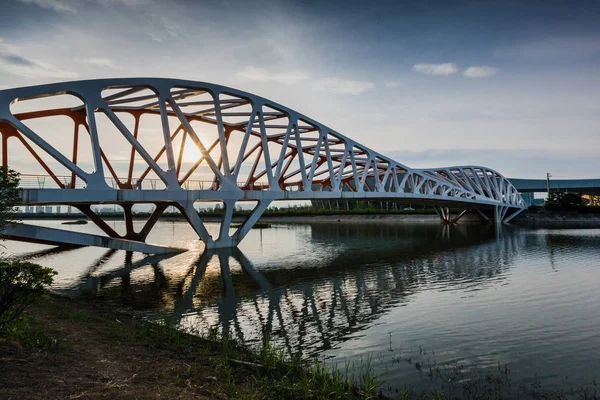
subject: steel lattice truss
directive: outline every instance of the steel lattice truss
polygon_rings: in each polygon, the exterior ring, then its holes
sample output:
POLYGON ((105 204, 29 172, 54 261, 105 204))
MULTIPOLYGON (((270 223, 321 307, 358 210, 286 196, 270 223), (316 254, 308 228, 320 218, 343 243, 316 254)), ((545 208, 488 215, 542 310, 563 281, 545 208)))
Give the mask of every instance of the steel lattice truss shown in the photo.
POLYGON ((2 165, 10 165, 18 146, 31 158, 31 164, 40 167, 38 175, 23 175, 23 204, 73 204, 89 215, 109 236, 116 237, 90 210, 89 205, 103 203, 122 204, 127 215, 132 203, 153 203, 157 205, 152 224, 143 233, 130 231, 123 238, 143 241, 151 226, 169 204, 182 210, 201 237, 210 246, 224 247, 238 244, 272 200, 343 199, 380 199, 432 204, 437 207, 443 220, 450 220, 449 206, 479 209, 494 208, 497 221, 508 220, 526 207, 513 185, 497 172, 485 167, 467 166, 432 169, 412 169, 368 148, 293 110, 250 93, 208 83, 163 79, 132 78, 70 82, 0 91, 0 132, 2 136, 2 165), (255 211, 236 233, 230 235, 225 227, 216 241, 211 238, 192 207, 193 201, 223 201, 226 212, 222 225, 228 228, 235 201, 259 201, 255 211), (38 189, 27 188, 34 178, 38 189))

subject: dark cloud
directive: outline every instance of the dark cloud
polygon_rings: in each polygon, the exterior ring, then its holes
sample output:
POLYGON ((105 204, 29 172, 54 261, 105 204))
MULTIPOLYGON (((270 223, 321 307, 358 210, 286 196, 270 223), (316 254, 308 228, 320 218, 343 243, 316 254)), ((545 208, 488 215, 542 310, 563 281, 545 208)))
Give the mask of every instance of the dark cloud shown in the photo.
POLYGON ((24 66, 34 66, 37 64, 36 63, 24 57, 17 55, 1 55, 0 59, 10 64, 24 66))

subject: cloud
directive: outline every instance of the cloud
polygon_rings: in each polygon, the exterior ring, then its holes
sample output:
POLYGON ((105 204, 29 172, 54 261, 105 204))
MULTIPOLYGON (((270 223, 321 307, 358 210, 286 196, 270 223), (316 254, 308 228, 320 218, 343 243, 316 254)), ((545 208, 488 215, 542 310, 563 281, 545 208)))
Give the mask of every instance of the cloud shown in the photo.
POLYGON ((262 82, 267 82, 272 81, 284 84, 295 84, 308 79, 308 74, 301 71, 289 71, 278 73, 274 73, 267 70, 268 69, 252 66, 248 66, 236 74, 237 76, 249 81, 262 82))
MULTIPOLYGON (((146 24, 147 32, 151 39, 159 43, 168 42, 175 38, 182 39, 189 36, 189 32, 186 32, 181 25, 181 21, 172 19, 158 12, 148 12, 144 13, 144 17, 147 21, 146 24)), ((137 3, 132 0, 118 0, 122 4, 125 6, 135 8, 135 6, 142 3, 137 3)), ((114 4, 117 0, 113 0, 110 4, 114 4)), ((96 0, 99 1, 107 1, 105 0, 96 0)))
POLYGON ((133 7, 147 4, 151 1, 149 0, 94 0, 101 4, 107 6, 117 4, 129 7, 133 7))
POLYGON ((357 95, 375 87, 374 83, 369 81, 346 80, 335 77, 318 80, 314 82, 313 89, 320 91, 326 91, 338 94, 346 94, 357 95))
POLYGON ((17 47, 7 44, 0 38, 0 70, 15 75, 31 78, 56 78, 60 79, 75 78, 78 76, 75 72, 61 69, 49 63, 26 57, 19 54, 17 47))
POLYGON ((396 81, 389 81, 385 83, 385 87, 388 88, 397 88, 405 85, 403 84, 405 83, 401 83, 396 81))
POLYGON ((22 3, 29 5, 33 4, 45 9, 48 9, 59 12, 70 12, 75 13, 77 10, 66 2, 59 0, 17 0, 22 3))
MULTIPOLYGON (((274 82, 291 85, 306 81, 310 78, 308 74, 302 71, 288 71, 276 73, 265 68, 251 66, 247 66, 235 75, 245 80, 256 82, 274 82)), ((374 87, 373 83, 368 81, 346 80, 335 77, 314 80, 312 84, 313 89, 319 91, 326 91, 339 94, 360 94, 374 87)))
MULTIPOLYGON (((24 4, 31 5, 35 5, 42 8, 52 10, 58 12, 65 12, 76 13, 77 9, 71 5, 78 2, 74 0, 67 1, 63 0, 16 0, 24 4)), ((89 2, 94 2, 105 6, 122 5, 120 6, 131 7, 142 6, 148 4, 151 0, 86 0, 89 2)))
POLYGON ((236 74, 238 76, 247 80, 253 81, 264 82, 270 80, 270 76, 268 72, 265 68, 261 68, 252 66, 247 66, 241 71, 236 74))
POLYGON ((121 69, 120 67, 116 65, 113 61, 107 58, 99 58, 92 57, 88 58, 75 58, 74 61, 78 63, 81 63, 93 66, 98 67, 116 70, 121 69))
POLYGON ((472 66, 464 70, 462 74, 468 78, 485 78, 490 77, 497 74, 500 71, 496 68, 488 66, 472 66))
POLYGON ((60 79, 75 78, 79 75, 73 71, 63 70, 51 64, 40 61, 29 59, 21 58, 18 62, 14 62, 14 57, 8 56, 0 56, 0 70, 13 74, 29 78, 56 78, 60 79))
POLYGON ((412 69, 416 72, 422 73, 428 75, 446 76, 457 73, 458 71, 457 67, 455 63, 431 64, 422 63, 420 64, 415 64, 412 69))

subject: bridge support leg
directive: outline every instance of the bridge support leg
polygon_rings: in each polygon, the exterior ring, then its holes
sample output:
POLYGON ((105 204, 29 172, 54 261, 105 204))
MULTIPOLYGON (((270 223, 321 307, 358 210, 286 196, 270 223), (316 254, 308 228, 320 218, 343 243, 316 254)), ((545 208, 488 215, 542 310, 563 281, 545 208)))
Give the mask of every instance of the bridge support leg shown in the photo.
POLYGON ((477 209, 474 210, 482 217, 482 218, 488 222, 493 222, 491 218, 487 215, 482 212, 481 210, 477 209))
POLYGON ((76 205, 75 207, 78 209, 86 216, 97 226, 105 233, 110 237, 114 238, 118 238, 121 236, 117 232, 112 229, 102 218, 92 211, 90 205, 76 205))
POLYGON ((489 222, 493 222, 497 224, 506 223, 510 222, 511 220, 525 210, 520 208, 509 214, 510 206, 494 206, 494 211, 493 218, 491 218, 479 209, 475 209, 485 220, 489 222))
POLYGON ((229 236, 228 232, 235 202, 234 202, 228 207, 226 204, 226 213, 223 219, 221 229, 221 234, 219 238, 215 243, 212 248, 217 248, 236 247, 244 238, 250 230, 259 219, 270 204, 272 200, 261 200, 250 214, 233 235, 229 236), (227 212, 227 208, 231 209, 231 215, 227 212))
POLYGON ((494 209, 494 221, 497 225, 498 224, 502 223, 504 219, 509 208, 509 206, 495 206, 494 209))
POLYGON ((236 247, 240 243, 271 203, 271 200, 260 200, 254 209, 233 235, 229 235, 230 228, 236 200, 224 200, 224 214, 222 219, 218 237, 215 241, 208 232, 197 212, 193 207, 193 202, 180 203, 179 208, 205 244, 207 249, 215 249, 236 247))
POLYGON ((451 220, 452 223, 457 223, 468 211, 468 209, 465 209, 462 211, 451 220))
POLYGON ((229 232, 230 228, 236 201, 234 200, 225 200, 223 202, 224 208, 224 212, 221 224, 219 236, 216 242, 223 241, 227 241, 229 237, 229 232))
POLYGON ((437 213, 440 217, 444 223, 449 223, 451 222, 450 217, 449 207, 439 207, 435 206, 434 208, 437 213))
POLYGON ((135 232, 133 225, 133 217, 132 210, 133 204, 122 204, 121 206, 124 211, 124 218, 126 230, 125 235, 120 235, 113 229, 98 215, 92 211, 90 205, 76 205, 75 207, 81 211, 85 215, 106 234, 111 238, 124 239, 142 242, 145 242, 148 235, 168 205, 167 203, 157 203, 155 209, 143 227, 139 232, 135 232))
POLYGON ((197 211, 193 207, 194 202, 190 200, 184 202, 178 203, 177 206, 182 213, 186 218, 188 222, 193 228, 208 248, 212 248, 215 242, 212 237, 208 232, 204 224, 199 216, 197 211))
POLYGON ((518 215, 526 209, 518 209, 503 220, 504 223, 508 223, 509 222, 518 215))
POLYGON ((151 230, 158 221, 162 215, 164 211, 168 208, 168 204, 162 203, 157 203, 155 209, 141 230, 137 234, 140 239, 141 240, 145 241, 147 237, 151 230))
POLYGON ((466 208, 457 215, 453 217, 452 217, 450 213, 450 209, 447 207, 439 207, 435 206, 434 208, 444 223, 448 224, 453 223, 457 223, 468 211, 466 208))

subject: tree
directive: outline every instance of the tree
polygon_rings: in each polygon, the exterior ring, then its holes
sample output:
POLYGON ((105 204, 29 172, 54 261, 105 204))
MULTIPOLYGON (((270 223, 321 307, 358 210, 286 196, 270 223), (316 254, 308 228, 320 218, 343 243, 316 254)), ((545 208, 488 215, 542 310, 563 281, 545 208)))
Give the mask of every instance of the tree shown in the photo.
POLYGON ((556 191, 550 193, 543 207, 548 210, 562 210, 566 211, 573 210, 571 211, 577 210, 584 205, 583 197, 578 193, 562 191, 556 191))
POLYGON ((45 289, 53 283, 53 278, 56 273, 53 269, 45 267, 33 263, 20 261, 10 262, 0 261, 0 330, 18 318, 24 309, 28 306, 37 298, 47 291, 45 289))
POLYGON ((18 188, 20 179, 19 177, 19 173, 5 166, 0 166, 0 230, 4 229, 7 224, 12 222, 11 215, 16 209, 16 205, 20 202, 20 192, 18 188))
MULTIPOLYGON (((56 272, 50 268, 43 267, 34 263, 14 261, 0 259, 0 331, 10 323, 17 319, 24 309, 43 293, 45 292, 47 287, 51 285, 56 272)), ((0 230, 12 222, 11 215, 20 201, 19 180, 19 173, 3 165, 0 169, 0 230)))

